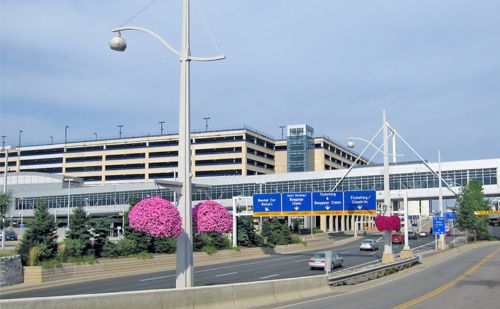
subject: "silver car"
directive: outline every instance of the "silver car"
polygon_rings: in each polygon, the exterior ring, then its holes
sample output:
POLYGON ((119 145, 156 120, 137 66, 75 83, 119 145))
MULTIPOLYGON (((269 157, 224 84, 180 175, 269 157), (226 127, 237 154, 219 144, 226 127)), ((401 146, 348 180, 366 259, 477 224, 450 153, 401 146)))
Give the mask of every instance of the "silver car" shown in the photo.
POLYGON ((379 249, 379 243, 372 239, 365 239, 361 242, 360 247, 360 251, 369 250, 374 251, 379 249))
MULTIPOLYGON (((308 263, 311 269, 324 269, 325 267, 326 260, 325 256, 325 252, 320 252, 316 253, 310 258, 308 263)), ((343 257, 332 251, 332 262, 331 267, 332 271, 335 267, 343 267, 344 263, 343 257)))

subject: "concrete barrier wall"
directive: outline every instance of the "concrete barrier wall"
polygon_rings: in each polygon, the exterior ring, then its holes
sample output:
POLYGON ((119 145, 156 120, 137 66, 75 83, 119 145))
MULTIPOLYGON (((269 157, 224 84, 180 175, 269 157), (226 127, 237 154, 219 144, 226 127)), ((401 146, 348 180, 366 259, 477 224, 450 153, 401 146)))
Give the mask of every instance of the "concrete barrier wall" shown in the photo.
POLYGON ((15 308, 20 309, 46 309, 73 308, 71 309, 98 308, 108 309, 117 308, 130 308, 197 309, 246 308, 276 304, 283 302, 303 299, 332 292, 333 288, 328 286, 326 276, 316 276, 298 278, 255 282, 205 287, 198 287, 180 290, 172 289, 114 293, 37 298, 6 300, 0 300, 0 308, 5 309, 15 308))
MULTIPOLYGON (((71 264, 65 263, 59 266, 44 268, 38 266, 32 267, 24 267, 24 283, 40 283, 71 279, 81 279, 90 278, 94 279, 100 277, 119 274, 128 275, 135 273, 142 273, 146 271, 173 270, 176 265, 175 254, 166 254, 164 255, 155 255, 150 259, 125 258, 121 259, 99 259, 97 263, 91 264, 71 264)), ((263 257, 278 253, 298 252, 305 248, 305 244, 291 244, 293 245, 279 246, 275 248, 243 248, 240 250, 223 250, 211 255, 201 252, 197 252, 193 254, 194 263, 199 266, 219 263, 223 260, 230 261, 236 261, 259 257, 263 257)), ((324 247, 329 242, 318 242, 311 246, 311 250, 317 247, 324 247)))

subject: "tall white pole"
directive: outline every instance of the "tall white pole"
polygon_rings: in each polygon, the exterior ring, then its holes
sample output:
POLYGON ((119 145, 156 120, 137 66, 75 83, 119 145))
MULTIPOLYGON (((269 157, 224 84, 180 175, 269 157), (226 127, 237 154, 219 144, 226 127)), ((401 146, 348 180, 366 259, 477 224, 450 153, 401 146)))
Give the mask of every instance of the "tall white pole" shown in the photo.
POLYGON ((176 273, 176 289, 193 287, 193 264, 192 241, 192 207, 191 203, 192 195, 191 180, 190 176, 191 168, 190 141, 190 59, 190 45, 189 41, 190 37, 189 22, 189 0, 183 0, 183 13, 182 36, 180 55, 181 68, 180 83, 180 104, 179 127, 179 176, 182 181, 182 190, 179 199, 179 210, 182 221, 182 235, 177 240, 176 273))
POLYGON ((72 179, 67 179, 68 183, 68 196, 67 213, 67 227, 69 230, 70 224, 70 216, 71 198, 71 183, 72 179))
POLYGON ((396 133, 394 132, 392 132, 392 159, 393 163, 395 163, 397 162, 396 149, 396 133))
MULTIPOLYGON (((384 165, 383 169, 384 175, 384 197, 385 215, 390 217, 391 213, 391 201, 390 197, 389 176, 389 169, 388 146, 388 129, 385 109, 383 112, 383 149, 384 165)), ((386 263, 390 263, 394 261, 394 255, 392 251, 391 231, 386 230, 384 233, 384 250, 382 262, 386 263)))
MULTIPOLYGON (((8 148, 6 147, 4 147, 5 155, 4 171, 4 175, 3 194, 6 195, 7 193, 7 189, 8 161, 8 148)), ((2 224, 1 237, 2 235, 1 246, 2 250, 4 250, 5 246, 5 219, 6 218, 2 217, 2 224)))
POLYGON ((232 228, 233 232, 232 235, 232 239, 233 247, 236 248, 237 246, 237 219, 236 215, 237 207, 236 201, 237 197, 233 197, 233 209, 232 214, 233 224, 232 228))
MULTIPOLYGON (((444 216, 444 211, 442 193, 442 176, 441 161, 441 157, 440 150, 438 150, 438 164, 439 184, 439 205, 440 217, 443 218, 444 216)), ((441 234, 440 234, 438 238, 438 243, 437 247, 440 251, 445 249, 445 235, 441 234)))
POLYGON ((404 202, 404 223, 405 221, 404 230, 405 244, 403 250, 407 250, 406 251, 410 250, 409 244, 408 229, 408 194, 406 191, 404 194, 403 204, 404 202))

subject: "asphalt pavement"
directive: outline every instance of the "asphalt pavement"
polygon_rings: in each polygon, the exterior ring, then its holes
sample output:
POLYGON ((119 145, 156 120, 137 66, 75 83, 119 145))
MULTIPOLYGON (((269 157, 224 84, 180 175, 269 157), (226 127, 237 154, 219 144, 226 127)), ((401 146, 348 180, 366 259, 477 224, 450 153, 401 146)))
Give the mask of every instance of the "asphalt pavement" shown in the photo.
MULTIPOLYGON (((194 286, 203 286, 246 282, 311 276, 324 274, 323 270, 311 270, 308 264, 308 259, 317 250, 298 253, 278 254, 268 257, 236 262, 224 263, 208 266, 194 267, 194 286)), ((8 293, 3 293, 1 299, 69 295, 103 293, 125 291, 131 291, 175 288, 175 270, 166 271, 83 282, 29 290, 17 292, 13 290, 8 293)), ((380 259, 383 249, 382 242, 379 251, 359 251, 359 245, 361 238, 357 241, 325 249, 334 251, 344 257, 344 268, 353 267, 380 259)), ((412 248, 427 249, 433 249, 434 237, 427 237, 409 241, 412 248)), ((397 253, 404 247, 401 245, 393 245, 394 252, 397 253)), ((377 239, 381 236, 369 236, 365 238, 377 239)))
POLYGON ((355 309, 362 308, 366 309, 391 308, 403 309, 408 308, 451 308, 455 309, 466 308, 496 308, 500 302, 500 243, 495 242, 470 245, 464 248, 450 250, 424 260, 424 263, 396 274, 350 287, 335 287, 341 295, 322 296, 308 300, 275 306, 269 306, 264 308, 287 309, 317 309, 332 308, 355 309))

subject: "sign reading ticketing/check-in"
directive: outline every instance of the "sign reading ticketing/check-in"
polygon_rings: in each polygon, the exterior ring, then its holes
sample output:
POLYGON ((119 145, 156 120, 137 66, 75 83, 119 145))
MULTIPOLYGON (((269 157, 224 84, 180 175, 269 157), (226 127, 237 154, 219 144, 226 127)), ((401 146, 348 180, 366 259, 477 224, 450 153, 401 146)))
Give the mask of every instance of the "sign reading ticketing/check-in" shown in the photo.
POLYGON ((296 216, 307 215, 311 215, 312 208, 311 207, 311 192, 298 192, 294 193, 282 193, 282 215, 289 215, 296 216))
POLYGON ((344 212, 348 214, 376 214, 376 191, 344 191, 344 212))
POLYGON ((281 193, 271 193, 269 194, 255 194, 253 197, 253 216, 281 216, 281 193))
POLYGON ((328 215, 343 214, 343 202, 342 204, 343 196, 343 192, 313 192, 312 207, 314 215, 328 215))

